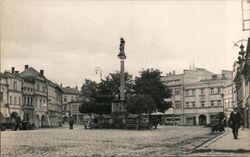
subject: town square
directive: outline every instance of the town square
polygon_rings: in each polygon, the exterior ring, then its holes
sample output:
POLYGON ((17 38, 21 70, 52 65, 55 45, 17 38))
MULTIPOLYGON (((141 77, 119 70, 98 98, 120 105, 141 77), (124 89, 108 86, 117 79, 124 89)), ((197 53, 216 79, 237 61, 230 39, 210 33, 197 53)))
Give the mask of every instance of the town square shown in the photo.
POLYGON ((250 36, 250 0, 232 1, 187 1, 169 0, 157 1, 139 0, 131 1, 123 0, 115 2, 111 0, 90 1, 86 0, 64 1, 46 0, 0 0, 0 104, 0 155, 4 157, 13 156, 118 156, 250 156, 250 36))

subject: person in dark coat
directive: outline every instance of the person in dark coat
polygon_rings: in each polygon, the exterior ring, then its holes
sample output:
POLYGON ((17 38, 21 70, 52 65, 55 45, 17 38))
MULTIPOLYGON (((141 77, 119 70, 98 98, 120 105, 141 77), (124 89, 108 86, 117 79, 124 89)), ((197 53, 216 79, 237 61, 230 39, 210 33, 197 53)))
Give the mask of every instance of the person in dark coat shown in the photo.
POLYGON ((238 139, 238 131, 241 126, 241 122, 242 120, 241 115, 238 111, 237 113, 237 109, 235 108, 234 107, 234 111, 231 112, 230 117, 228 123, 229 126, 232 130, 232 134, 233 132, 234 139, 238 139))
POLYGON ((71 117, 69 121, 70 129, 71 130, 73 130, 74 121, 75 120, 71 117))

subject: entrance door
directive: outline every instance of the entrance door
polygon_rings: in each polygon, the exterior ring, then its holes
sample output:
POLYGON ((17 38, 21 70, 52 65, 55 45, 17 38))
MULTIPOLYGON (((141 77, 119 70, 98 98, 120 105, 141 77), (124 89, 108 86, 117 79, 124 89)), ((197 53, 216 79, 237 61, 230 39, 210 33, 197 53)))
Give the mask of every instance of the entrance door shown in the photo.
POLYGON ((200 115, 199 118, 199 125, 206 125, 206 116, 204 115, 200 115))

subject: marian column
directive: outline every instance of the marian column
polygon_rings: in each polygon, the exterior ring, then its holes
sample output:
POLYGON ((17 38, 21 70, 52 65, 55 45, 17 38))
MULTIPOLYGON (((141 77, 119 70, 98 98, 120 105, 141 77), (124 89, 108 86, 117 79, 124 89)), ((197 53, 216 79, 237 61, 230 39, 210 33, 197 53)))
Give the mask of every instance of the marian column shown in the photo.
POLYGON ((126 58, 125 52, 124 51, 125 41, 122 37, 120 40, 120 54, 119 52, 118 57, 120 60, 120 101, 124 101, 125 99, 125 80, 124 76, 125 78, 124 74, 125 76, 124 71, 124 61, 126 58))

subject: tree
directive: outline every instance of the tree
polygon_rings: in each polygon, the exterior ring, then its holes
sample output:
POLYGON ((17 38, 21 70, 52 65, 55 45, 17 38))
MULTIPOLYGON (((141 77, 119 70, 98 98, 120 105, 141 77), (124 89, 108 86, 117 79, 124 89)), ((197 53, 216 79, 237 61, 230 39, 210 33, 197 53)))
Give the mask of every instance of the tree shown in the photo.
MULTIPOLYGON (((120 91, 119 92, 120 82, 120 73, 118 72, 114 73, 111 73, 107 76, 106 76, 104 80, 103 79, 99 85, 98 90, 98 94, 101 95, 111 95, 109 96, 119 95, 120 91)), ((128 73, 126 71, 124 76, 125 78, 125 89, 127 94, 129 94, 133 93, 133 86, 134 86, 132 77, 133 76, 128 73)))
POLYGON ((165 102, 164 99, 167 98, 171 97, 171 92, 161 81, 161 72, 157 69, 148 69, 140 72, 140 77, 137 77, 135 80, 135 92, 136 94, 147 95, 151 96, 157 106, 157 110, 160 112, 164 112, 171 107, 171 103, 169 102, 165 102))
POLYGON ((97 94, 97 90, 98 84, 94 81, 87 79, 85 79, 85 83, 82 85, 81 90, 81 91, 83 98, 87 99, 88 98, 95 98, 97 94))
POLYGON ((79 106, 79 109, 78 109, 80 113, 84 113, 90 115, 88 116, 92 117, 92 114, 95 113, 96 113, 96 104, 97 104, 95 100, 93 99, 87 99, 82 102, 81 106, 79 106))
POLYGON ((126 105, 126 108, 129 113, 137 114, 150 113, 154 112, 156 109, 156 105, 154 101, 151 97, 152 96, 146 95, 142 95, 139 94, 132 96, 128 98, 126 105))

